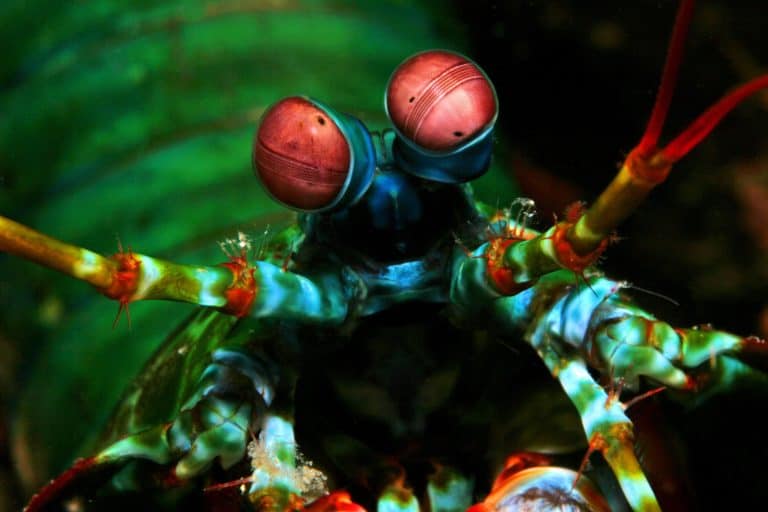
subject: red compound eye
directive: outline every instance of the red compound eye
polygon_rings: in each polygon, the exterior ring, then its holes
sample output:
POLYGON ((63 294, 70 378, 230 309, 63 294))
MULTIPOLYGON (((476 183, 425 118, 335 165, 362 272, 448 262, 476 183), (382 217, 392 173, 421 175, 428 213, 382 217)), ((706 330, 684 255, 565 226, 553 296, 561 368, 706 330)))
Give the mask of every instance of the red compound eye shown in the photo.
POLYGON ((471 139, 495 120, 497 105, 494 89, 487 77, 475 64, 461 55, 442 50, 432 50, 415 55, 404 62, 395 70, 389 82, 386 98, 387 110, 391 120, 401 134, 423 148, 438 152, 449 150, 471 139))
POLYGON ((305 98, 291 97, 283 100, 272 106, 264 116, 254 138, 253 155, 252 160, 255 172, 264 186, 274 198, 288 206, 302 210, 315 210, 324 208, 334 202, 341 193, 350 170, 350 150, 348 142, 334 121, 320 108, 305 98))

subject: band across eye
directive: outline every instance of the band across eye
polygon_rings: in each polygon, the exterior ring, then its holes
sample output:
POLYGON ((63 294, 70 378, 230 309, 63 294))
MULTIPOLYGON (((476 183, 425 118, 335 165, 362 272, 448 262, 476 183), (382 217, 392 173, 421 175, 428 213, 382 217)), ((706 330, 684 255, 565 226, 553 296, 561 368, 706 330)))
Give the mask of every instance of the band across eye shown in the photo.
POLYGON ((401 135, 416 145, 429 151, 440 152, 449 151, 473 139, 495 121, 497 110, 496 95, 490 81, 479 67, 462 55, 443 50, 429 50, 415 55, 403 62, 394 72, 387 87, 386 100, 387 111, 393 124, 401 135))
POLYGON ((304 211, 323 211, 354 201, 367 188, 372 178, 375 161, 370 135, 360 121, 350 116, 336 112, 318 101, 302 97, 289 97, 273 105, 264 115, 254 138, 252 161, 255 173, 271 196, 292 209, 304 211))

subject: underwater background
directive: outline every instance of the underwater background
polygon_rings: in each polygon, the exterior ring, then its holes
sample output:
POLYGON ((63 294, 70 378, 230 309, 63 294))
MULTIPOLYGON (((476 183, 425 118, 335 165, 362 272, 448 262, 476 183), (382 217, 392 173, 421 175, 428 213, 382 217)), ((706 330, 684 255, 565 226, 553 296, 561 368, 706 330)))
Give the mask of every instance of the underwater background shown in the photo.
MULTIPOLYGON (((42 231, 100 252, 115 252, 118 240, 135 251, 184 262, 216 263, 224 258, 216 242, 241 229, 254 234, 289 223, 292 217, 265 196, 250 172, 250 145, 255 125, 264 108, 286 95, 308 94, 362 119, 373 128, 384 128, 383 91, 390 73, 406 56, 423 49, 442 46, 472 57, 494 81, 501 105, 493 171, 476 186, 477 195, 488 203, 504 205, 520 194, 536 199, 542 228, 574 200, 592 200, 615 173, 617 164, 638 139, 650 112, 674 16, 675 2, 640 1, 624 7, 610 2, 547 1, 493 2, 483 0, 450 2, 249 0, 191 1, 5 1, 0 6, 0 212, 42 231)), ((138 304, 131 309, 132 325, 111 326, 117 307, 82 284, 0 254, 0 510, 19 509, 29 492, 62 468, 97 432, 121 391, 158 344, 191 309, 181 304, 138 304)), ((711 324, 738 333, 768 336, 768 97, 765 93, 738 109, 690 156, 619 231, 621 241, 610 248, 601 266, 608 274, 674 299, 678 304, 639 291, 634 294, 645 307, 675 325, 711 324)), ((768 392, 745 387, 691 410, 660 399, 667 427, 685 440, 686 498, 695 508, 722 509, 768 497, 765 487, 767 448, 758 416, 768 392)), ((689 34, 685 60, 667 126, 670 137, 729 88, 768 69, 768 50, 760 1, 731 6, 724 2, 700 2, 689 34)))

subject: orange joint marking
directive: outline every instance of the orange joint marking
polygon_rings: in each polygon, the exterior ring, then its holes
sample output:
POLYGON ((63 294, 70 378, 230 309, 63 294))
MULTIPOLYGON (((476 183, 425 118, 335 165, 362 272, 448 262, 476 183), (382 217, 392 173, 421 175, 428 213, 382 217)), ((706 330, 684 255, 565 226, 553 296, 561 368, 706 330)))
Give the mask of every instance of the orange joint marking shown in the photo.
POLYGON ((316 500, 304 508, 305 512, 366 512, 364 508, 358 504, 353 502, 350 495, 347 491, 340 490, 336 490, 327 495, 321 497, 316 500))
POLYGON ((260 492, 256 495, 251 495, 250 499, 253 504, 255 509, 260 511, 289 512, 304 510, 304 502, 302 498, 293 493, 286 494, 283 490, 276 489, 266 489, 260 492))
POLYGON ((701 388, 703 388, 706 384, 706 378, 702 378, 698 379, 695 377, 690 375, 686 375, 686 382, 683 389, 693 392, 697 392, 701 388))
POLYGON ((575 201, 566 206, 564 213, 566 221, 572 223, 576 223, 586 212, 586 203, 583 201, 575 201))
POLYGON ((656 320, 644 319, 645 323, 645 339, 648 345, 655 348, 660 348, 658 339, 654 332, 655 323, 659 323, 656 320))
MULTIPOLYGON (((592 435, 589 441, 588 450, 586 458, 592 453, 596 451, 603 453, 608 449, 608 443, 603 434, 597 432, 592 435)), ((612 426, 608 429, 613 430, 614 426, 612 426)))
POLYGON ((596 451, 598 451, 604 454, 608 447, 608 444, 602 434, 598 432, 592 435, 589 441, 587 450, 582 460, 578 469, 577 474, 572 485, 572 490, 575 488, 586 469, 589 463, 590 456, 596 451))
POLYGON ((551 458, 543 454, 532 452, 519 452, 509 455, 506 460, 504 468, 496 478, 492 487, 491 493, 503 487, 507 480, 517 473, 527 468, 543 466, 547 466, 552 463, 551 458))
MULTIPOLYGON (((615 423, 609 427, 607 435, 612 439, 618 440, 620 444, 627 444, 631 445, 634 441, 634 435, 631 424, 623 423, 615 423)), ((609 445, 607 439, 603 438, 601 440, 602 444, 598 448, 601 452, 605 454, 607 450, 614 447, 609 445)))
POLYGON ((574 224, 566 221, 558 223, 552 236, 552 241, 556 256, 557 261, 564 267, 578 274, 582 274, 584 270, 595 263, 605 250, 609 242, 608 238, 602 240, 596 249, 582 256, 576 252, 567 237, 568 232, 574 224))
POLYGON ((487 263, 486 272, 489 279, 497 291, 505 296, 512 296, 530 287, 534 283, 530 282, 525 282, 521 283, 516 280, 516 276, 514 271, 503 264, 504 255, 508 247, 513 244, 522 240, 498 237, 500 238, 494 238, 490 241, 485 255, 487 263))
POLYGON ((508 217, 504 210, 496 210, 493 215, 489 218, 489 223, 492 224, 503 221, 507 221, 508 217))
POLYGON ((258 290, 255 277, 255 268, 251 267, 244 256, 232 257, 230 262, 221 264, 232 271, 233 275, 233 283, 225 290, 227 302, 221 309, 225 312, 240 317, 246 316, 250 311, 258 290))
POLYGON ((661 151, 655 150, 648 155, 642 155, 636 148, 630 152, 625 161, 625 165, 630 175, 640 181, 651 186, 655 186, 665 181, 671 170, 673 162, 666 158, 661 151))
POLYGON ((178 487, 186 483, 187 481, 177 476, 176 472, 176 468, 174 467, 164 476, 159 480, 160 485, 166 488, 171 488, 178 487))
POLYGON ((130 302, 138 287, 139 271, 141 264, 140 259, 133 253, 129 250, 128 252, 121 252, 113 255, 112 258, 118 265, 113 275, 112 283, 107 287, 100 290, 102 294, 111 299, 117 300, 124 304, 130 302))
POLYGON ((117 268, 112 275, 112 281, 109 286, 98 290, 108 298, 119 301, 119 308, 113 324, 113 328, 117 325, 123 311, 125 311, 129 327, 130 327, 130 317, 129 304, 137 291, 140 274, 141 261, 139 257, 133 253, 130 249, 126 252, 122 251, 122 247, 120 247, 120 252, 113 255, 112 258, 117 264, 117 268))

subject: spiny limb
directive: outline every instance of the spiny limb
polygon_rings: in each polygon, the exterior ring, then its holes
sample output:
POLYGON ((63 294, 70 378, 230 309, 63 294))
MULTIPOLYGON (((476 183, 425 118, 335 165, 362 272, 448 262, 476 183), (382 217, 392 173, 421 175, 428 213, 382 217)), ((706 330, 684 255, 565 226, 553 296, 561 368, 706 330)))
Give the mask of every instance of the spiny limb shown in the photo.
POLYGON ((270 361, 234 350, 218 349, 211 356, 212 361, 203 371, 191 395, 171 423, 157 425, 119 440, 109 446, 97 455, 99 462, 123 461, 133 459, 147 459, 159 464, 175 463, 174 473, 177 478, 188 479, 200 474, 217 458, 225 469, 240 461, 245 455, 249 432, 257 430, 263 419, 266 408, 273 400, 275 392, 276 370, 270 361))
POLYGON ((314 278, 296 274, 272 263, 261 261, 251 264, 244 256, 232 257, 230 261, 218 266, 196 266, 179 264, 139 254, 120 252, 110 258, 60 241, 0 216, 0 249, 33 261, 94 285, 105 296, 120 302, 122 308, 136 300, 172 300, 219 308, 224 312, 237 316, 266 317, 318 323, 339 324, 347 317, 348 301, 339 276, 327 274, 314 278))
MULTIPOLYGON (((61 509, 62 501, 73 495, 77 495, 81 492, 90 497, 96 496, 101 486, 110 483, 116 488, 124 490, 134 490, 139 483, 135 478, 145 483, 147 474, 143 472, 138 476, 131 465, 141 458, 163 465, 173 461, 173 451, 169 448, 168 425, 160 425, 117 442, 95 456, 78 460, 68 469, 49 483, 33 496, 24 510, 28 512, 35 512, 53 509, 52 504, 58 504, 61 509)), ((179 472, 175 474, 157 474, 156 485, 173 486, 181 482, 179 472)), ((220 426, 230 427, 235 423, 245 424, 244 420, 239 422, 236 414, 219 423, 220 426)), ((235 457, 221 458, 223 465, 230 465, 235 457)), ((240 456, 237 461, 245 450, 244 444, 240 456)))
MULTIPOLYGON (((492 299, 490 294, 474 307, 479 308, 491 306, 492 324, 504 332, 527 327, 526 338, 564 388, 580 415, 592 449, 600 451, 612 467, 629 502, 636 510, 659 509, 634 453, 632 425, 622 411, 632 402, 621 404, 618 394, 608 393, 599 386, 587 369, 586 361, 614 378, 636 380, 638 375, 647 375, 670 386, 686 389, 695 389, 699 381, 688 375, 690 370, 705 363, 713 356, 717 359, 717 372, 724 371, 726 379, 750 373, 742 364, 735 369, 725 354, 745 355, 765 352, 765 344, 753 338, 744 338, 721 332, 703 329, 676 330, 626 301, 619 292, 628 285, 598 276, 587 276, 585 286, 573 283, 573 276, 563 271, 544 276, 527 289, 513 296, 492 299)), ((483 297, 478 291, 456 289, 451 296, 462 306, 471 305, 470 299, 483 297)))
POLYGON ((697 381, 684 371, 698 367, 708 362, 712 364, 723 354, 748 357, 753 355, 764 356, 767 343, 755 337, 742 337, 707 327, 686 329, 676 329, 633 306, 610 300, 596 309, 587 350, 593 357, 593 364, 608 371, 615 378, 621 378, 636 387, 638 376, 646 376, 673 388, 693 390, 698 387, 697 381))
POLYGON ((139 254, 121 252, 111 257, 107 257, 80 247, 65 243, 6 218, 0 216, 0 250, 17 255, 91 284, 108 297, 119 301, 123 304, 138 300, 162 299, 189 302, 205 306, 227 307, 227 290, 236 280, 235 272, 228 266, 214 267, 200 267, 177 264, 139 254))
MULTIPOLYGON (((527 289, 513 296, 501 298, 476 285, 482 269, 478 263, 468 260, 460 267, 468 274, 452 290, 452 299, 465 309, 483 307, 491 302, 495 324, 506 331, 528 327, 538 337, 545 336, 571 347, 594 367, 635 388, 639 376, 647 376, 671 388, 693 390, 700 387, 698 380, 690 375, 691 371, 710 362, 719 362, 723 356, 730 355, 749 362, 766 363, 768 343, 754 336, 744 337, 706 327, 689 329, 676 329, 632 304, 619 293, 628 284, 596 276, 587 276, 583 285, 574 283, 573 276, 564 271, 546 275, 527 289), (474 267, 474 274, 468 271, 474 267)), ((730 379, 732 372, 722 376, 730 379)))
POLYGON ((595 309, 619 291, 624 284, 600 277, 588 278, 588 286, 576 286, 566 271, 547 275, 530 288, 514 296, 502 298, 492 303, 493 322, 503 331, 527 326, 526 340, 537 352, 554 377, 558 380, 578 412, 591 449, 601 452, 616 476, 627 500, 634 510, 659 510, 659 505, 634 452, 632 423, 624 413, 625 407, 616 396, 610 395, 596 382, 588 370, 583 352, 584 344, 595 309))
MULTIPOLYGON (((96 455, 79 461, 44 487, 29 503, 28 511, 51 510, 51 504, 63 504, 70 496, 79 496, 88 501, 104 494, 157 487, 175 487, 200 474, 217 459, 223 468, 230 467, 244 458, 250 433, 258 430, 265 415, 264 411, 273 398, 276 367, 265 358, 254 354, 228 349, 213 350, 210 364, 199 370, 199 377, 185 397, 190 396, 182 405, 173 406, 168 413, 162 411, 164 407, 145 406, 145 396, 131 392, 119 407, 112 423, 120 428, 123 437, 104 439, 103 449, 96 455)), ((228 332, 233 324, 229 318, 211 311, 196 314, 192 338, 186 328, 186 335, 169 340, 166 344, 175 355, 179 346, 173 341, 211 343, 210 338, 221 334, 221 328, 228 332)), ((156 361, 162 368, 149 367, 140 378, 141 390, 146 391, 146 386, 157 384, 152 379, 162 372, 174 374, 173 366, 156 361)), ((166 400, 175 404, 177 400, 165 392, 149 400, 166 400)), ((196 365, 187 358, 183 368, 189 370, 196 365)))
POLYGON ((634 451, 634 437, 632 423, 624 413, 624 406, 617 398, 609 396, 605 391, 592 377, 582 359, 576 356, 565 356, 557 353, 551 345, 545 342, 537 347, 538 353, 550 371, 558 380, 578 411, 586 434, 589 440, 590 449, 601 452, 615 475, 630 506, 637 511, 653 511, 660 510, 656 497, 646 477, 634 451))
POLYGON ((489 279, 503 295, 511 295, 520 290, 521 286, 534 281, 544 275, 562 269, 569 270, 577 274, 583 274, 586 269, 595 264, 608 245, 609 237, 606 236, 598 246, 588 253, 580 254, 573 247, 568 239, 567 234, 574 224, 569 221, 560 221, 545 232, 527 240, 500 237, 492 239, 483 251, 484 257, 487 261, 487 272, 489 279))
POLYGON ((527 288, 543 276, 564 269, 581 276, 596 262, 609 243, 609 239, 589 254, 580 254, 575 251, 566 236, 569 230, 582 213, 583 208, 579 202, 568 209, 565 220, 559 222, 543 233, 527 227, 527 219, 533 216, 535 205, 531 199, 519 198, 517 202, 522 205, 516 217, 509 208, 494 211, 488 206, 478 203, 478 209, 486 214, 489 221, 487 229, 488 242, 478 247, 473 252, 465 251, 457 257, 478 260, 468 262, 467 269, 459 269, 460 263, 455 266, 453 285, 463 287, 485 287, 495 296, 512 296, 527 288))
MULTIPOLYGON (((528 225, 529 220, 535 216, 535 204, 533 200, 525 198, 517 198, 512 204, 519 207, 515 215, 511 206, 488 214, 490 225, 487 230, 489 238, 489 243, 482 253, 487 261, 488 266, 487 273, 498 290, 505 295, 512 295, 523 284, 532 282, 543 275, 562 268, 581 274, 596 261, 607 245, 608 240, 600 247, 589 254, 577 254, 565 236, 573 224, 583 213, 583 203, 573 203, 565 212, 565 220, 557 223, 544 233, 531 229, 528 225)), ((488 207, 479 204, 480 211, 488 211, 488 207)))
MULTIPOLYGON (((504 302, 498 315, 498 321, 511 327, 524 328, 538 312, 531 306, 531 302, 538 302, 548 297, 556 297, 562 294, 564 290, 579 286, 588 292, 596 286, 600 288, 600 292, 592 293, 600 300, 622 286, 619 282, 600 279, 598 283, 584 272, 583 281, 588 286, 581 286, 579 277, 571 270, 565 270, 557 263, 536 267, 541 274, 532 274, 525 270, 519 274, 506 268, 495 256, 493 242, 481 246, 469 254, 457 250, 453 258, 450 291, 450 301, 461 311, 465 313, 485 308, 500 299, 504 302), (513 312, 510 316, 507 307, 511 307, 513 312)), ((518 245, 532 247, 542 241, 540 235, 518 245)), ((508 245, 509 251, 515 251, 516 245, 508 245)), ((543 243, 550 243, 544 239, 543 243)))

